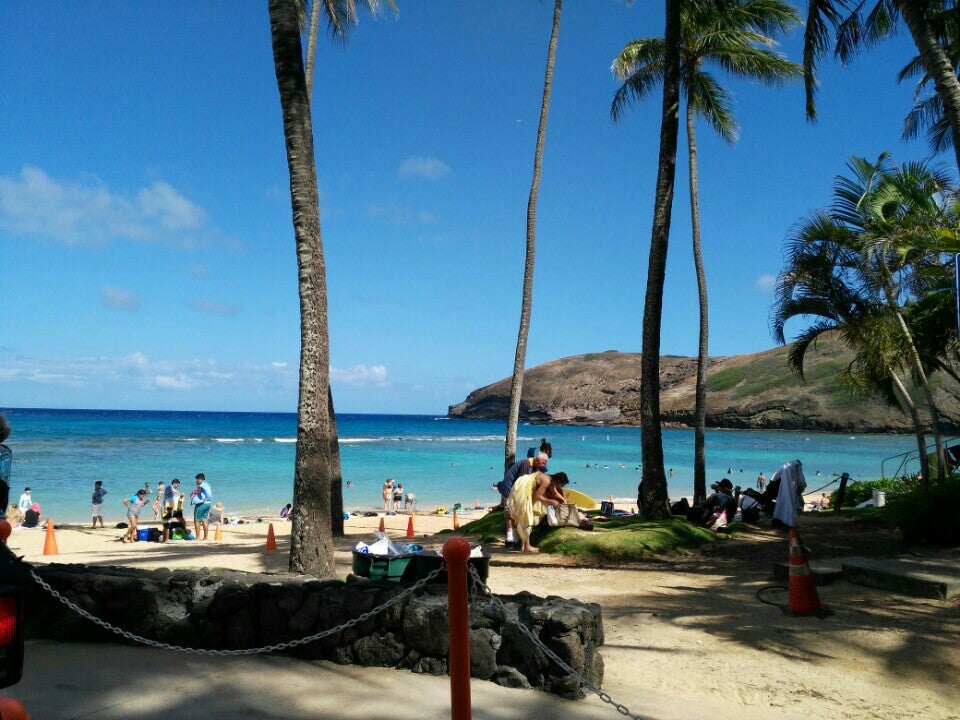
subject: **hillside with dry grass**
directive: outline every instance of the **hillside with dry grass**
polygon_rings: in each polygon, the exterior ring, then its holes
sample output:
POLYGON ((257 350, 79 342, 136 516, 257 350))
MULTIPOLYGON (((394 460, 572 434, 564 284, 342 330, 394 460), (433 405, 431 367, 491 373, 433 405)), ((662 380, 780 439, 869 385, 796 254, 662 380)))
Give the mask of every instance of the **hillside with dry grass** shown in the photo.
MULTIPOLYGON (((707 387, 707 427, 861 432, 911 432, 909 420, 901 411, 872 398, 853 395, 840 378, 850 361, 849 352, 838 342, 826 341, 808 353, 804 380, 791 371, 787 363, 788 347, 780 347, 754 354, 710 358, 707 387)), ((535 423, 639 425, 640 354, 611 351, 557 359, 526 370, 520 418, 535 423)), ((680 426, 693 424, 696 358, 665 356, 661 358, 661 406, 664 424, 680 426)), ((509 401, 510 377, 471 392, 464 401, 449 407, 449 417, 473 419, 505 419, 509 401)), ((945 431, 960 431, 960 386, 944 373, 932 377, 945 431)), ((923 403, 917 392, 918 405, 923 403)))

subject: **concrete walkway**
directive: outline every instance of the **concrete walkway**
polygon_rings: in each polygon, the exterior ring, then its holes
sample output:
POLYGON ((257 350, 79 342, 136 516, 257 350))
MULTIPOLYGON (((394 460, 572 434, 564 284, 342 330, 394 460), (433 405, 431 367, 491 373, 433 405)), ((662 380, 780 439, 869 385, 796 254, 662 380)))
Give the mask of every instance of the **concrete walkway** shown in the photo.
MULTIPOLYGON (((450 687, 449 678, 415 674, 405 670, 343 666, 325 662, 310 662, 281 656, 203 657, 170 651, 113 645, 65 644, 44 640, 27 643, 24 680, 0 693, 20 700, 35 720, 143 720, 147 719, 184 720, 234 717, 285 720, 328 718, 355 720, 450 718, 450 687)), ((527 720, 532 717, 571 720, 612 720, 623 716, 595 696, 582 701, 569 701, 537 691, 504 688, 487 681, 471 681, 473 717, 478 720, 527 720)), ((616 699, 628 705, 632 712, 651 718, 674 718, 686 715, 681 699, 647 691, 641 702, 639 692, 616 699)))
POLYGON ((918 597, 942 600, 950 600, 960 596, 960 553, 948 554, 901 555, 888 558, 869 558, 855 557, 842 559, 842 571, 844 579, 852 583, 918 597))

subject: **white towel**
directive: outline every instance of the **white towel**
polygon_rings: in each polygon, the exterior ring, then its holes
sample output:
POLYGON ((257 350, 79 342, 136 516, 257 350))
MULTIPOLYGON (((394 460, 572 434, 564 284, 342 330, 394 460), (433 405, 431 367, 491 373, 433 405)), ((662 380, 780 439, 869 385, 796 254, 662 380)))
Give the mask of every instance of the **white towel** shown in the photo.
POLYGON ((775 510, 772 516, 790 527, 796 527, 796 514, 802 506, 802 492, 807 486, 802 469, 802 463, 798 460, 788 462, 776 471, 770 482, 779 479, 780 483, 775 510))

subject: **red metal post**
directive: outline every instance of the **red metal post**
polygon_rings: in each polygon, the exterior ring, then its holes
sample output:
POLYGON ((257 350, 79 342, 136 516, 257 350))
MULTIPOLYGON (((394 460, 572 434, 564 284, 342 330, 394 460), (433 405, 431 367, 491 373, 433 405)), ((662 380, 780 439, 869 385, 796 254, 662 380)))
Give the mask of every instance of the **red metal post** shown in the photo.
POLYGON ((451 687, 451 720, 471 720, 470 656, 469 651, 469 619, 467 597, 467 564, 470 554, 469 542, 463 537, 453 536, 444 543, 442 551, 446 566, 448 579, 449 668, 451 687))

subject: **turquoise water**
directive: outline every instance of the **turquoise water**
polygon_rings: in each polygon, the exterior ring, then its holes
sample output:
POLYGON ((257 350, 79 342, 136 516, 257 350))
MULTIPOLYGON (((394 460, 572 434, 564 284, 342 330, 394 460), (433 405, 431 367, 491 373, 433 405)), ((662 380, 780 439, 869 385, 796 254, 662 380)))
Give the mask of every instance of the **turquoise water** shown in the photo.
MULTIPOLYGON (((143 485, 179 478, 190 488, 195 474, 203 471, 228 514, 274 515, 283 504, 291 501, 297 415, 290 413, 240 413, 2 409, 14 431, 6 444, 12 449, 11 502, 29 485, 45 516, 62 523, 89 520, 89 500, 95 480, 102 480, 109 493, 103 506, 107 523, 123 519, 121 500, 143 485)), ((393 476, 425 506, 498 502, 498 495, 491 485, 502 477, 504 422, 456 420, 433 416, 357 415, 338 415, 343 473, 345 506, 349 511, 381 508, 380 490, 385 477, 393 476)), ((710 483, 728 475, 735 484, 752 487, 760 470, 768 476, 791 458, 802 460, 811 490, 830 481, 835 473, 848 471, 855 480, 879 478, 881 460, 913 449, 911 436, 708 430, 707 435, 707 472, 710 483)), ((546 436, 555 450, 548 470, 567 472, 576 488, 596 497, 635 498, 640 474, 640 430, 633 428, 520 425, 518 434, 519 454, 546 436)), ((674 470, 668 486, 672 496, 692 495, 693 432, 669 428, 664 431, 665 463, 674 470)))

